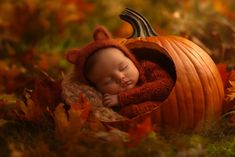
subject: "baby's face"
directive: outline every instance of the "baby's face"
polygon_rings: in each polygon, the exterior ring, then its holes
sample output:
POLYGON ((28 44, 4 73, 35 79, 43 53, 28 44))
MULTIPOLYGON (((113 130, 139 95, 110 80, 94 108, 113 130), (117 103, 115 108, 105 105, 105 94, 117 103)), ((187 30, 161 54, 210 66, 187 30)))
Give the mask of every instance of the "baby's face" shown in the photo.
POLYGON ((107 48, 99 50, 96 63, 89 73, 88 78, 95 84, 97 89, 102 93, 117 94, 120 92, 134 87, 138 81, 139 77, 139 72, 138 70, 132 61, 122 53, 119 49, 115 48, 107 48))

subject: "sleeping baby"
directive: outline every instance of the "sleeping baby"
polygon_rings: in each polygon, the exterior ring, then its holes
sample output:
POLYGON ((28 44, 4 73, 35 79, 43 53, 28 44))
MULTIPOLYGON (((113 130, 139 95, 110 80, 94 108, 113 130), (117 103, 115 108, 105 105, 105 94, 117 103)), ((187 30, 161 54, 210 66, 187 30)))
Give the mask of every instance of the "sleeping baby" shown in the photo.
POLYGON ((100 26, 95 29, 93 35, 94 41, 79 49, 70 50, 67 55, 67 60, 71 63, 75 65, 75 74, 79 82, 92 86, 97 90, 103 94, 103 105, 111 108, 120 114, 126 117, 131 118, 135 117, 144 113, 149 112, 158 107, 168 96, 174 85, 174 81, 167 71, 156 62, 144 59, 138 61, 136 58, 127 47, 116 40, 112 39, 108 31, 104 27, 100 26))

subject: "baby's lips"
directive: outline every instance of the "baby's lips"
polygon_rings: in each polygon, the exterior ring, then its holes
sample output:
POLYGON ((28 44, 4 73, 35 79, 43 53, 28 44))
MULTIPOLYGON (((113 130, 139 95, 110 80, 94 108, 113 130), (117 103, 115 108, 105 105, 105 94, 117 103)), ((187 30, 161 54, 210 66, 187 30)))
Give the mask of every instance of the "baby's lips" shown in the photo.
POLYGON ((130 85, 132 82, 133 81, 127 81, 122 84, 121 85, 122 87, 126 87, 130 85))

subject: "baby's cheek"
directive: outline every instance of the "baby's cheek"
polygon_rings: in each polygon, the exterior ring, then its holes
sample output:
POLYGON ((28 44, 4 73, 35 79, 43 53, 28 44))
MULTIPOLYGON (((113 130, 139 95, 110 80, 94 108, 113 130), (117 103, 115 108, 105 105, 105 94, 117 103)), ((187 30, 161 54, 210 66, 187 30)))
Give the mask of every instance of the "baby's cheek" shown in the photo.
POLYGON ((119 85, 115 84, 115 85, 110 86, 107 88, 107 92, 111 94, 117 94, 121 92, 122 90, 122 89, 119 85))

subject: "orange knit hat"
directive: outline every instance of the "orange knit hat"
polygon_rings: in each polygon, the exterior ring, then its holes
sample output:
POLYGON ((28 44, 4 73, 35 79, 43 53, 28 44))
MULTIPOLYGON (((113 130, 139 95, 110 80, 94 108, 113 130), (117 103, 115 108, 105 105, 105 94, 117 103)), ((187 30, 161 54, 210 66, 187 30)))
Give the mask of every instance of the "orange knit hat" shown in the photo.
POLYGON ((85 77, 84 72, 85 65, 88 58, 88 57, 96 52, 100 49, 109 47, 113 47, 117 48, 123 52, 129 59, 131 59, 138 69, 140 70, 140 65, 139 67, 138 63, 135 58, 125 46, 117 41, 113 39, 112 39, 110 34, 105 27, 101 26, 97 26, 93 34, 93 39, 95 40, 89 43, 85 46, 79 49, 73 49, 68 52, 66 57, 69 62, 75 65, 75 73, 80 82, 83 83, 89 84, 85 77))

